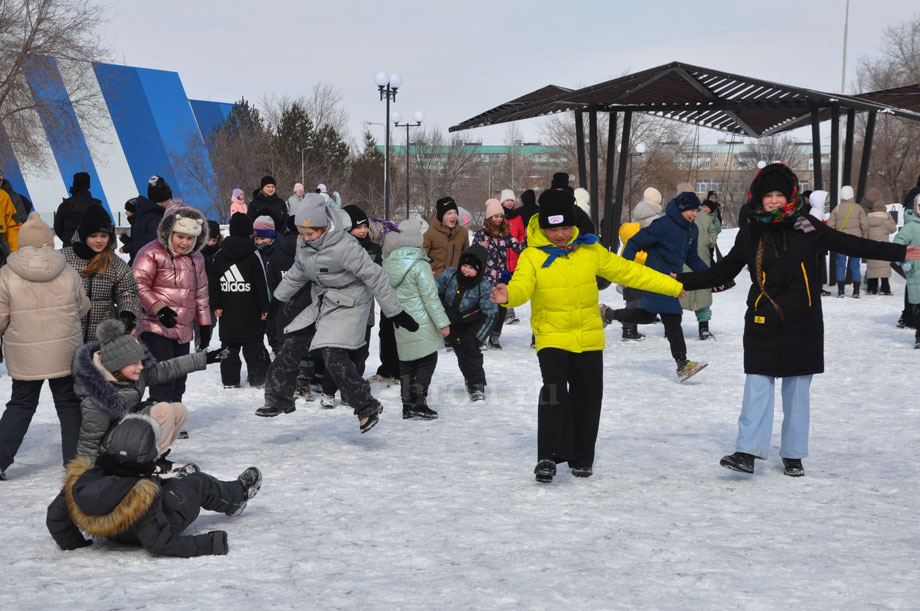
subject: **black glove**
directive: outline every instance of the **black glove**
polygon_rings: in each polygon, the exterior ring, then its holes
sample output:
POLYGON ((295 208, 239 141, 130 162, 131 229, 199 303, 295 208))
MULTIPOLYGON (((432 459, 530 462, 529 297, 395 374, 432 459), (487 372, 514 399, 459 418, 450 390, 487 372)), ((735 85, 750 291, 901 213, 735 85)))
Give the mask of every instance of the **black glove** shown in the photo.
POLYGON ((229 552, 228 543, 228 536, 226 531, 218 530, 207 533, 211 536, 214 555, 225 555, 229 552))
POLYGON ((400 313, 390 319, 395 327, 397 328, 401 327, 410 332, 416 332, 419 328, 418 324, 406 311, 401 311, 400 313))
POLYGON ((167 306, 165 306, 158 311, 156 315, 160 323, 165 327, 169 329, 175 327, 177 323, 177 314, 174 310, 167 306))
POLYGON ((130 334, 135 327, 136 321, 136 316, 132 312, 128 311, 123 311, 119 313, 118 317, 124 325, 126 334, 130 334))
POLYGON ((219 349, 206 352, 206 363, 211 364, 225 360, 229 355, 229 347, 223 347, 219 349))
POLYGON ((211 341, 213 328, 211 325, 199 325, 199 342, 198 347, 199 351, 202 350, 207 350, 211 341))

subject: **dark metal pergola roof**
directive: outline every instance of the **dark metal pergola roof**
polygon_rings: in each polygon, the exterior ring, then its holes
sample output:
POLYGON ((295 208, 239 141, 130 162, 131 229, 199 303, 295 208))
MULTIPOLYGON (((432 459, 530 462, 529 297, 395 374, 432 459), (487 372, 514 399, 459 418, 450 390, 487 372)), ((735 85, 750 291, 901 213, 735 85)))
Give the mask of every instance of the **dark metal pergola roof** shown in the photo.
POLYGON ((450 128, 450 132, 549 115, 565 111, 641 112, 722 131, 754 137, 764 137, 800 127, 811 118, 812 109, 822 111, 821 121, 828 118, 832 107, 847 111, 880 111, 897 116, 920 121, 920 85, 852 96, 817 91, 675 62, 664 65, 575 90, 550 85, 493 108, 450 128))

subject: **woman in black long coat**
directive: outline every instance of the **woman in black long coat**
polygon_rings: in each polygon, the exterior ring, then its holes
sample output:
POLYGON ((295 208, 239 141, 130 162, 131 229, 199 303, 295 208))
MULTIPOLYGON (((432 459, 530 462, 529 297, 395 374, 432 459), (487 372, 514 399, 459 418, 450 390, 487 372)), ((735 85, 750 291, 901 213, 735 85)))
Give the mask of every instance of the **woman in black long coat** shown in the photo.
POLYGON ((752 182, 747 205, 749 222, 742 224, 731 252, 707 271, 677 274, 677 278, 687 290, 721 286, 732 280, 746 264, 751 272, 752 285, 748 295, 743 342, 746 380, 735 453, 722 458, 720 465, 738 471, 753 474, 755 458, 765 459, 768 453, 772 428, 775 378, 781 378, 784 416, 780 453, 788 476, 804 476, 801 459, 807 456, 810 401, 809 388, 812 376, 824 371, 823 346, 824 335, 817 253, 820 249, 871 259, 899 261, 920 258, 920 248, 872 241, 833 230, 809 215, 798 187, 797 176, 783 163, 774 163, 763 168, 752 182))

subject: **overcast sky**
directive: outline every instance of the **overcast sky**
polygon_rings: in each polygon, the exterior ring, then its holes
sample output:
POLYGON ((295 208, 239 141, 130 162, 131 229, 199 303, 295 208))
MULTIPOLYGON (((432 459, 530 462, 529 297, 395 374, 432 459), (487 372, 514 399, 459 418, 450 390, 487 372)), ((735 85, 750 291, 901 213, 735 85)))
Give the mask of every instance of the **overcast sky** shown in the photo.
MULTIPOLYGON (((316 82, 331 84, 342 92, 349 117, 350 138, 359 138, 363 121, 382 123, 386 112, 372 79, 377 71, 398 72, 404 80, 394 108, 406 116, 423 109, 427 123, 445 129, 483 111, 549 83, 576 88, 674 61, 825 91, 840 91, 846 0, 775 0, 770 2, 683 0, 569 2, 476 0, 458 2, 351 0, 316 2, 259 0, 160 0, 156 2, 120 2, 111 6, 109 22, 99 27, 111 45, 115 62, 178 72, 190 98, 232 102, 243 96, 257 102, 266 95, 307 96, 316 82)), ((853 85, 859 58, 878 55, 884 27, 906 21, 919 11, 916 0, 851 0, 846 75, 848 91, 853 85)), ((496 145, 505 142, 504 125, 469 131, 469 138, 496 145)), ((539 120, 520 123, 527 140, 540 139, 539 120)), ((382 126, 369 125, 378 140, 382 142, 382 126)))

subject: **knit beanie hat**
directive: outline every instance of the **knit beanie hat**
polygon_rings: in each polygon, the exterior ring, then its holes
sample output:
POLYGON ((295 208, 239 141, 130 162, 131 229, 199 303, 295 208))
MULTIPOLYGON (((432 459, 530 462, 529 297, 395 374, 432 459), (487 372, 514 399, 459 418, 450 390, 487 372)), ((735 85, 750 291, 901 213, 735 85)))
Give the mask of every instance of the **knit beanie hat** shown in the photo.
POLYGON ((681 192, 672 200, 675 204, 678 212, 683 212, 693 210, 700 210, 701 206, 701 202, 695 192, 681 192))
POLYGON ((505 189, 501 191, 499 201, 503 203, 509 200, 513 202, 515 201, 514 191, 510 189, 505 189))
POLYGON ((253 233, 253 224, 251 219, 246 214, 239 212, 232 214, 229 225, 229 236, 251 237, 253 233))
POLYGON ((295 193, 298 190, 303 190, 304 188, 303 184, 301 183, 295 183, 294 188, 295 193))
POLYGON ((362 225, 369 225, 369 220, 365 212, 361 208, 356 205, 347 205, 342 209, 347 212, 351 220, 351 229, 354 229, 362 225))
POLYGON ((751 185, 750 194, 755 207, 759 208, 762 204, 762 200, 765 195, 774 191, 779 191, 790 201, 794 195, 795 185, 795 176, 786 164, 774 163, 763 168, 755 178, 751 185))
POLYGON ((575 204, 585 212, 585 213, 590 215, 590 194, 586 189, 580 188, 574 189, 575 204))
POLYGON ((51 229, 42 220, 38 212, 34 211, 29 216, 27 220, 20 228, 18 238, 18 244, 20 248, 27 246, 36 248, 40 248, 46 245, 54 247, 54 235, 51 229))
POLYGON ((167 201, 172 198, 172 191, 165 179, 156 175, 152 175, 148 181, 147 199, 155 203, 161 203, 167 201))
POLYGON ((536 206, 536 198, 535 193, 531 188, 521 193, 521 198, 522 205, 536 206))
POLYGON ((495 215, 500 215, 504 216, 503 208, 501 204, 500 200, 492 198, 486 201, 485 212, 486 220, 495 215))
POLYGON ((458 211, 457 205, 453 198, 449 196, 439 198, 436 203, 436 217, 438 221, 443 221, 443 217, 446 212, 450 210, 458 211))
POLYGON ((77 229, 77 233, 81 242, 85 242, 89 235, 94 233, 103 232, 108 234, 110 239, 109 247, 114 249, 115 229, 112 220, 109 214, 101 204, 94 203, 87 207, 81 216, 77 229))
POLYGON ((206 225, 207 223, 208 235, 209 239, 215 239, 220 238, 220 227, 217 221, 213 220, 207 220, 206 225))
POLYGON ((243 190, 239 188, 235 188, 232 192, 232 197, 238 198, 242 198, 244 196, 244 192, 243 190))
POLYGON ((136 213, 137 200, 136 196, 126 201, 124 208, 126 212, 136 213))
POLYGON ((201 219, 183 216, 181 211, 176 213, 171 229, 171 233, 177 233, 199 237, 204 229, 204 224, 201 219))
POLYGON ((644 190, 643 195, 643 200, 650 203, 657 205, 661 205, 662 200, 662 196, 659 190, 653 187, 649 187, 644 190))
POLYGON ((840 193, 841 203, 849 203, 855 200, 855 196, 854 191, 852 186, 847 185, 842 187, 840 193))
POLYGON ((711 190, 707 192, 706 200, 707 199, 712 196, 716 196, 718 195, 716 191, 712 190, 711 190))
POLYGON ((686 182, 681 182, 676 185, 676 192, 679 193, 686 192, 690 192, 694 191, 693 186, 686 182))
POLYGON ((276 180, 271 176, 267 175, 262 177, 260 184, 260 188, 263 188, 268 185, 276 185, 276 180))
POLYGON ((269 215, 261 215, 255 219, 252 226, 253 230, 253 237, 273 238, 276 237, 275 222, 269 215))
POLYGON ((572 192, 561 190, 547 190, 542 193, 539 199, 540 208, 539 213, 539 226, 544 229, 556 227, 574 226, 576 222, 575 198, 572 192))
POLYGON ((566 189, 573 190, 569 186, 569 174, 565 172, 558 172, 553 175, 551 183, 551 189, 566 189))
POLYGON ((159 454, 159 446, 161 431, 159 424, 149 416, 138 414, 128 414, 105 437, 100 446, 100 453, 96 460, 97 464, 110 473, 125 477, 144 477, 153 474, 159 454))
POLYGON ((109 319, 99 323, 96 329, 96 335, 100 345, 100 355, 103 367, 113 373, 118 371, 127 366, 144 360, 146 355, 140 343, 133 337, 127 334, 124 324, 119 319, 109 319))
POLYGON ((420 248, 423 243, 423 237, 421 229, 421 224, 417 218, 409 218, 399 222, 399 232, 393 234, 398 237, 396 239, 397 248, 408 247, 420 248))
POLYGON ((313 227, 315 228, 328 226, 329 222, 325 200, 321 194, 314 193, 305 195, 295 214, 295 225, 297 228, 306 227, 313 227))
POLYGON ((73 175, 72 185, 69 190, 71 194, 74 194, 82 191, 86 191, 90 189, 91 182, 89 174, 85 172, 78 172, 73 175))

